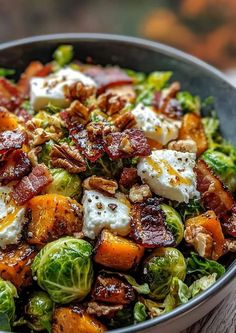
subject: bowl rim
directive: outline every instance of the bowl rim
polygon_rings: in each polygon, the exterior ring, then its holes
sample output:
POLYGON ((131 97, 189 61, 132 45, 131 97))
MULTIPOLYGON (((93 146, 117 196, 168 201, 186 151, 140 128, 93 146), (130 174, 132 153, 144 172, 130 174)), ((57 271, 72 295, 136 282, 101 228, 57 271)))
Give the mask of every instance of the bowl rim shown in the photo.
MULTIPOLYGON (((51 34, 34 36, 1 43, 0 46, 0 52, 6 49, 14 47, 53 41, 60 43, 64 43, 69 40, 72 42, 81 41, 103 41, 128 44, 128 45, 135 46, 156 51, 173 58, 202 68, 209 72, 217 78, 223 81, 232 88, 235 89, 235 87, 222 72, 203 61, 182 51, 167 45, 149 40, 135 37, 111 34, 95 33, 60 33, 58 34, 51 34)), ((230 265, 225 274, 221 277, 208 289, 192 299, 185 304, 181 305, 175 309, 168 313, 135 325, 125 327, 109 331, 115 333, 133 333, 141 330, 150 328, 173 320, 177 317, 181 317, 186 313, 206 302, 217 294, 219 289, 220 290, 231 282, 236 277, 236 260, 230 265)))

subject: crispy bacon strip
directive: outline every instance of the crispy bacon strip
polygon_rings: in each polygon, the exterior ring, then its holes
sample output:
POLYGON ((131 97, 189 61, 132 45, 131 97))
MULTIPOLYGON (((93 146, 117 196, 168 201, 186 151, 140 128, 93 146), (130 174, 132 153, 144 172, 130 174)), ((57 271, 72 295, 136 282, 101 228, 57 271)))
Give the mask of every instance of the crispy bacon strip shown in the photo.
POLYGON ((103 152, 103 140, 100 136, 96 138, 96 140, 91 141, 89 137, 88 131, 85 129, 83 125, 80 125, 75 128, 72 128, 72 130, 70 130, 70 135, 72 139, 75 143, 77 148, 81 151, 83 155, 91 161, 94 162, 102 156, 103 152))
POLYGON ((145 202, 139 203, 134 204, 132 210, 131 231, 131 235, 135 240, 139 244, 147 248, 154 248, 164 246, 171 246, 175 245, 175 241, 173 235, 167 228, 165 221, 165 217, 164 213, 161 209, 160 204, 162 199, 156 198, 148 198, 145 202))
POLYGON ((16 86, 5 78, 0 78, 0 106, 2 106, 4 107, 8 110, 12 112, 19 106, 22 101, 22 97, 19 92, 16 86))
POLYGON ((117 67, 112 67, 104 68, 97 66, 91 66, 85 70, 85 73, 94 79, 98 86, 98 90, 97 93, 100 94, 104 92, 107 88, 124 85, 130 84, 133 82, 132 80, 124 71, 117 67))
POLYGON ((33 168, 33 169, 30 174, 22 179, 14 188, 12 194, 13 199, 14 199, 17 204, 22 205, 28 201, 30 199, 41 192, 43 188, 47 186, 52 180, 52 177, 47 167, 43 164, 40 164, 33 168))
POLYGON ((197 177, 197 187, 198 191, 202 194, 202 200, 203 204, 206 209, 213 210, 222 222, 225 231, 230 234, 236 236, 236 214, 234 214, 235 201, 231 193, 226 189, 221 181, 215 176, 206 163, 202 160, 198 160, 197 165, 195 170, 197 177))
POLYGON ((26 153, 21 150, 16 150, 8 154, 6 154, 4 160, 0 162, 0 184, 6 184, 14 180, 19 180, 30 172, 31 168, 31 163, 26 153))
POLYGON ((29 91, 29 83, 31 78, 34 77, 44 77, 48 75, 52 72, 52 65, 50 64, 43 65, 41 62, 37 61, 32 61, 34 62, 31 62, 22 74, 20 79, 17 85, 19 91, 24 95, 26 95, 29 91))
POLYGON ((128 158, 138 156, 148 156, 151 152, 150 147, 144 134, 141 130, 133 128, 134 129, 128 129, 122 132, 117 132, 109 134, 106 139, 105 150, 111 159, 128 158))
POLYGON ((0 133, 0 154, 4 154, 12 150, 19 149, 20 149, 25 142, 27 137, 26 138, 26 133, 19 131, 5 131, 0 133))

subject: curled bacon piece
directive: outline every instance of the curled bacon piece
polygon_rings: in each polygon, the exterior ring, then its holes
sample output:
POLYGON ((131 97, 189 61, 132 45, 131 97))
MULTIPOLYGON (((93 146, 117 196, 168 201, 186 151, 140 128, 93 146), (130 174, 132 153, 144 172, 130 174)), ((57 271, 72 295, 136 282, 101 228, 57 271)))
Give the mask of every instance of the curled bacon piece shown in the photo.
POLYGON ((137 156, 147 156, 152 152, 149 145, 147 139, 142 131, 138 129, 132 128, 134 129, 128 129, 122 132, 110 133, 106 138, 105 150, 111 159, 126 158, 137 156))
POLYGON ((225 231, 231 234, 236 236, 236 211, 234 212, 235 202, 233 197, 231 193, 226 189, 221 181, 215 176, 206 163, 202 160, 198 160, 197 165, 195 170, 197 177, 197 187, 198 191, 202 194, 202 200, 203 204, 206 209, 213 210, 222 222, 225 231))
POLYGON ((104 68, 97 66, 91 66, 85 70, 85 73, 94 79, 98 86, 98 94, 100 94, 104 92, 107 88, 124 85, 130 84, 133 82, 132 80, 124 71, 117 67, 110 67, 104 68))
POLYGON ((164 246, 171 246, 175 245, 175 241, 173 235, 167 228, 165 221, 165 216, 160 206, 162 199, 156 198, 148 198, 145 202, 139 203, 134 204, 132 209, 131 232, 131 237, 133 237, 137 243, 147 248, 152 248, 164 246))
POLYGON ((52 177, 47 167, 43 164, 38 164, 40 165, 35 166, 29 175, 22 178, 20 182, 14 187, 12 194, 13 199, 14 199, 17 204, 22 205, 32 198, 33 197, 41 192, 43 188, 47 186, 52 180, 52 177))
POLYGON ((21 104, 22 100, 22 98, 16 86, 5 78, 0 78, 0 105, 4 107, 8 110, 12 112, 21 104))
POLYGON ((0 162, 0 184, 6 184, 14 180, 19 180, 30 172, 31 168, 31 163, 26 153, 21 150, 16 150, 8 154, 6 154, 4 160, 0 162))
POLYGON ((82 152, 82 154, 92 162, 94 162, 102 156, 103 152, 103 139, 99 136, 98 136, 92 140, 89 138, 89 134, 87 130, 85 129, 83 125, 78 125, 76 128, 72 128, 72 130, 70 130, 70 135, 72 139, 75 143, 77 148, 82 152))
POLYGON ((25 70, 22 74, 19 81, 17 85, 19 91, 24 95, 26 95, 29 91, 29 83, 31 78, 34 77, 44 77, 48 75, 52 72, 52 66, 51 64, 43 65, 41 62, 37 61, 32 61, 25 70))
POLYGON ((22 147, 23 143, 25 143, 26 139, 26 133, 19 131, 5 131, 0 133, 0 154, 3 154, 12 150, 19 149, 22 147))

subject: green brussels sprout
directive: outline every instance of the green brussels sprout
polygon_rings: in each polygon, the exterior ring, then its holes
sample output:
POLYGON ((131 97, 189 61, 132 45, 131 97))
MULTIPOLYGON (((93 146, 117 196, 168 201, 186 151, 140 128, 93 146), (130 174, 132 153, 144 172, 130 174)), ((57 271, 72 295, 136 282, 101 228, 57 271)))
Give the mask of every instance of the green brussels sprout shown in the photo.
POLYGON ((55 144, 54 141, 51 140, 43 144, 41 153, 39 155, 39 161, 40 163, 44 163, 46 166, 50 167, 50 159, 51 161, 50 155, 53 145, 55 144))
POLYGON ((48 294, 43 291, 35 291, 30 297, 26 306, 25 307, 25 318, 27 322, 27 326, 35 331, 40 331, 47 330, 49 333, 51 330, 51 323, 53 312, 53 302, 48 295, 48 294))
POLYGON ((11 330, 11 325, 12 323, 15 318, 15 303, 14 298, 17 297, 17 291, 15 287, 10 281, 6 281, 0 278, 0 328, 7 331, 11 330))
POLYGON ((175 241, 177 245, 181 242, 184 236, 184 226, 182 222, 182 220, 180 216, 176 210, 170 206, 165 204, 161 204, 161 208, 164 212, 166 217, 166 222, 168 226, 174 237, 175 241))
POLYGON ((46 245, 37 255, 34 260, 32 267, 32 272, 36 279, 39 286, 46 291, 54 302, 65 304, 75 300, 79 301, 85 298, 90 291, 93 280, 93 268, 91 258, 92 250, 92 246, 86 241, 72 237, 63 237, 46 245))
POLYGON ((169 247, 163 247, 154 250, 150 256, 145 260, 143 270, 142 278, 144 282, 148 283, 151 290, 150 297, 157 300, 163 300, 170 291, 171 284, 174 277, 178 277, 180 280, 184 280, 186 275, 186 265, 185 260, 181 252, 175 248, 169 247))
POLYGON ((72 174, 67 171, 66 170, 61 168, 56 168, 58 169, 51 169, 50 172, 53 177, 53 181, 46 187, 45 192, 48 193, 54 193, 59 194, 70 197, 79 196, 81 193, 81 188, 82 190, 80 177, 76 174, 72 174))
MULTIPOLYGON (((228 155, 224 152, 216 150, 210 149, 204 152, 201 158, 205 161, 214 172, 215 174, 219 176, 224 184, 228 187, 230 191, 234 192, 236 189, 236 151, 235 147, 231 147, 232 153, 228 155)), ((222 149, 224 149, 224 145, 222 145, 222 149)), ((220 146, 219 149, 221 148, 220 146)))
POLYGON ((0 68, 0 77, 5 77, 14 75, 16 71, 13 69, 4 68, 0 68))

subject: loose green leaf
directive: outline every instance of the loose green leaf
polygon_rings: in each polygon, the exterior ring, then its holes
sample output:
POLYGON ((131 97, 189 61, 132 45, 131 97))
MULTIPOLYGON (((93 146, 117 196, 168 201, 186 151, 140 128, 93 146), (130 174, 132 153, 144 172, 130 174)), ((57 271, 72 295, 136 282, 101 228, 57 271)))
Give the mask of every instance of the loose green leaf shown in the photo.
POLYGON ((4 77, 11 76, 15 74, 15 70, 14 69, 0 68, 0 77, 4 77))
POLYGON ((138 322, 142 322, 146 320, 148 315, 147 316, 146 307, 143 303, 139 302, 136 302, 134 308, 133 313, 134 311, 134 318, 135 322, 140 323, 138 322))
POLYGON ((184 91, 182 91, 177 93, 177 99, 180 103, 182 108, 185 113, 189 112, 193 112, 197 114, 200 114, 200 110, 201 104, 200 98, 198 96, 194 96, 189 93, 190 92, 184 91))
POLYGON ((55 51, 53 55, 53 57, 57 64, 62 67, 63 66, 71 62, 71 61, 73 57, 73 46, 71 45, 60 45, 55 51))
POLYGON ((188 203, 181 203, 176 206, 176 210, 177 208, 179 212, 182 217, 183 221, 185 221, 190 218, 200 215, 204 210, 204 209, 201 203, 200 199, 196 198, 192 198, 194 199, 190 199, 188 203))
POLYGON ((201 277, 201 278, 193 282, 191 286, 189 288, 190 294, 191 292, 191 297, 194 297, 203 291, 207 289, 216 282, 217 277, 217 273, 214 273, 209 275, 201 277))
POLYGON ((51 114, 55 114, 61 111, 61 108, 54 105, 50 102, 45 106, 44 110, 49 113, 51 114))
POLYGON ((132 276, 128 275, 122 274, 127 281, 133 288, 134 289, 140 294, 142 294, 146 295, 150 293, 150 289, 147 283, 141 284, 143 285, 138 284, 134 278, 132 276))
POLYGON ((225 272, 225 270, 224 266, 219 263, 215 261, 211 260, 201 257, 192 251, 190 257, 188 257, 186 261, 187 263, 187 274, 188 280, 193 281, 201 278, 201 277, 210 275, 214 273, 218 274, 217 275, 217 278, 221 277, 225 272))

